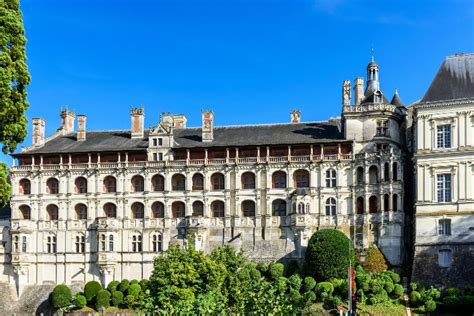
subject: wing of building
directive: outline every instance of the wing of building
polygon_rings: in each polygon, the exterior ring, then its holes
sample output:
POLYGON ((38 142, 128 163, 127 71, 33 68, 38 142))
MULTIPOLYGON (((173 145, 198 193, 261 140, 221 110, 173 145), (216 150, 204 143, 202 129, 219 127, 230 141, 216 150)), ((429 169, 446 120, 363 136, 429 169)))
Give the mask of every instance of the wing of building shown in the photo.
POLYGON ((474 114, 474 54, 458 54, 445 59, 424 97, 415 107, 416 150, 414 157, 417 183, 416 212, 416 233, 413 278, 430 284, 463 286, 474 284, 474 114))
POLYGON ((356 78, 353 88, 348 80, 343 83, 341 117, 324 122, 303 122, 299 111, 291 111, 290 122, 282 124, 235 126, 214 126, 214 112, 202 111, 202 127, 196 128, 186 127, 186 116, 165 113, 157 120, 154 129, 144 129, 144 108, 134 108, 131 112, 131 130, 86 131, 86 115, 77 116, 78 126, 75 130, 75 114, 67 110, 61 112, 61 126, 53 136, 45 137, 45 120, 38 118, 33 119, 33 145, 14 156, 17 163, 11 174, 13 189, 11 201, 12 214, 10 236, 5 248, 7 256, 3 277, 16 286, 19 292, 28 284, 85 282, 94 278, 105 284, 111 280, 148 278, 152 270, 154 257, 159 255, 173 243, 185 245, 192 242, 197 249, 210 251, 213 247, 228 244, 245 250, 247 255, 258 260, 289 260, 302 258, 311 233, 323 228, 340 229, 350 237, 359 248, 376 243, 393 265, 401 265, 404 259, 403 247, 404 215, 403 162, 406 157, 405 146, 406 111, 397 92, 390 103, 380 88, 378 65, 373 61, 367 66, 367 85, 362 78, 356 78))

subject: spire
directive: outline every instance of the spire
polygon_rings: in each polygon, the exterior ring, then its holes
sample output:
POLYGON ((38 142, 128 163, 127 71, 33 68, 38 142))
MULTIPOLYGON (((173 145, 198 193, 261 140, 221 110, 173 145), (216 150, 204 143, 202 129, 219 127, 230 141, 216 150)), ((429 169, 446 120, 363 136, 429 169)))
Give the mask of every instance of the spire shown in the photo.
POLYGON ((398 93, 398 89, 396 87, 394 95, 390 103, 393 105, 398 106, 404 106, 404 104, 401 100, 401 98, 400 98, 398 93))
POLYGON ((367 84, 365 94, 365 96, 369 96, 375 92, 376 90, 380 90, 379 77, 379 69, 378 65, 375 61, 373 54, 373 50, 372 48, 371 61, 367 66, 367 84))

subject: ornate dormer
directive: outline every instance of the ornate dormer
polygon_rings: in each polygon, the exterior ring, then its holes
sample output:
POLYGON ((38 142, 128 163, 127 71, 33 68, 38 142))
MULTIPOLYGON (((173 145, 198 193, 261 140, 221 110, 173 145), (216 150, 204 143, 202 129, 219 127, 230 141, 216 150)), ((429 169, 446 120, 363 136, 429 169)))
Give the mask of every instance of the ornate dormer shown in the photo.
POLYGON ((150 161, 158 161, 173 160, 173 153, 172 149, 174 144, 173 131, 176 128, 185 128, 187 119, 184 115, 173 115, 170 113, 162 113, 159 124, 149 132, 148 159, 150 161))

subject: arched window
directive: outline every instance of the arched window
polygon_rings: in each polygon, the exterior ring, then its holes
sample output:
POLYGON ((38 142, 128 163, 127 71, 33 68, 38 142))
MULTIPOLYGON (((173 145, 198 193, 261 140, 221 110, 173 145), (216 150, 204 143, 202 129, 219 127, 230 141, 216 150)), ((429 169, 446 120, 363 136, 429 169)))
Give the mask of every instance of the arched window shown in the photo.
POLYGON ((103 181, 103 191, 106 193, 112 193, 116 192, 116 181, 115 177, 111 176, 106 176, 103 181))
POLYGON ((75 206, 76 219, 80 220, 84 220, 87 219, 87 206, 84 204, 80 203, 75 206))
POLYGON ((202 217, 204 215, 203 212, 204 208, 204 204, 200 201, 195 201, 192 206, 193 210, 192 216, 195 217, 202 217))
POLYGON ((393 181, 398 181, 398 167, 397 162, 393 162, 392 167, 393 171, 392 169, 392 175, 393 181))
POLYGON ((361 185, 364 184, 364 171, 363 167, 358 167, 356 171, 356 173, 357 185, 361 185))
POLYGON ((139 175, 136 175, 132 177, 131 182, 131 191, 134 192, 143 192, 144 190, 144 179, 143 177, 139 175))
POLYGON ((105 217, 110 218, 116 218, 117 216, 116 205, 112 203, 106 203, 103 208, 105 217))
POLYGON ((31 184, 30 180, 26 179, 21 179, 19 182, 19 194, 22 194, 27 195, 31 194, 31 184))
POLYGON ((152 235, 152 248, 153 252, 162 252, 163 248, 163 244, 162 240, 163 238, 161 233, 156 233, 152 235))
POLYGON ((214 173, 211 177, 211 190, 215 191, 218 190, 224 190, 225 188, 225 184, 224 175, 221 173, 214 173))
POLYGON ((172 178, 172 190, 175 191, 184 191, 185 189, 185 176, 181 174, 174 174, 172 178))
POLYGON ((309 188, 310 183, 309 178, 309 172, 306 170, 298 170, 294 172, 294 184, 296 188, 309 188))
POLYGON ((164 185, 165 181, 163 176, 159 175, 154 175, 152 178, 152 190, 156 192, 159 192, 164 191, 164 185))
POLYGON ((272 202, 272 212, 273 216, 286 216, 286 210, 287 204, 286 206, 286 201, 282 199, 277 199, 272 202))
POLYGON ((356 208, 357 214, 364 214, 365 209, 364 204, 364 198, 362 197, 358 197, 356 201, 356 208))
POLYGON ((392 208, 394 212, 398 211, 398 196, 397 194, 393 194, 392 199, 392 208))
POLYGON ((377 184, 379 182, 378 169, 376 166, 372 165, 369 169, 369 184, 377 184))
POLYGON ((384 165, 384 181, 390 181, 390 175, 389 177, 390 170, 390 166, 388 162, 387 161, 384 165))
POLYGON ((242 202, 242 212, 244 217, 255 217, 255 202, 250 200, 247 200, 242 202))
POLYGON ((287 176, 285 172, 283 171, 277 171, 272 174, 272 187, 275 188, 286 188, 287 186, 286 179, 287 181, 287 176))
POLYGON ((132 218, 135 219, 143 219, 144 217, 144 206, 143 204, 139 202, 134 202, 131 207, 132 213, 132 218))
POLYGON ((56 205, 52 204, 51 204, 47 206, 47 212, 49 221, 50 220, 58 220, 58 207, 56 205))
POLYGON ((142 235, 140 234, 136 234, 132 235, 132 251, 135 252, 141 252, 142 250, 142 235))
POLYGON ((241 179, 242 189, 255 189, 255 174, 251 172, 245 172, 244 174, 243 172, 241 179))
POLYGON ((46 183, 46 193, 51 194, 58 194, 59 183, 57 179, 53 178, 49 178, 46 183))
POLYGON ((202 174, 198 173, 197 173, 193 175, 192 182, 192 190, 203 190, 204 188, 204 179, 202 174))
POLYGON ((173 218, 184 218, 185 216, 185 204, 182 202, 177 201, 172 203, 172 214, 173 218))
POLYGON ((22 219, 29 220, 31 219, 31 208, 27 205, 22 205, 19 207, 19 211, 20 209, 22 219))
POLYGON ((384 208, 383 208, 385 212, 388 212, 389 210, 389 196, 388 194, 384 194, 384 208))
POLYGON ((369 212, 372 213, 377 213, 378 209, 378 200, 376 196, 371 196, 369 199, 369 212))
POLYGON ((154 202, 151 207, 152 209, 152 214, 153 218, 164 218, 164 204, 160 202, 154 202))
POLYGON ((56 253, 57 251, 57 240, 56 236, 52 235, 48 235, 47 238, 46 243, 47 253, 56 253))
POLYGON ((326 169, 326 187, 331 188, 337 187, 336 186, 336 170, 332 169, 328 169, 327 171, 326 169))
POLYGON ((299 202, 301 203, 298 203, 298 214, 304 214, 305 212, 305 206, 303 202, 299 202))
POLYGON ((83 177, 77 177, 75 181, 75 193, 81 193, 79 194, 87 193, 87 180, 83 177))
POLYGON ((75 241, 76 253, 85 253, 85 236, 83 235, 78 235, 77 237, 76 235, 75 241))
POLYGON ((336 214, 336 199, 335 199, 331 197, 326 200, 326 216, 335 216, 336 214))
POLYGON ((224 217, 224 203, 221 201, 215 201, 211 203, 212 217, 217 218, 224 217))

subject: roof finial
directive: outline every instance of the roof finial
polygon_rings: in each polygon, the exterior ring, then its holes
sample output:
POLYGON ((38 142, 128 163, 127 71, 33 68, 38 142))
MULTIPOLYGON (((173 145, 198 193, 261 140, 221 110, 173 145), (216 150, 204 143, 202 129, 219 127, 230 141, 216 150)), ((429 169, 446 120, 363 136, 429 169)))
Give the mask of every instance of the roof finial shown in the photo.
POLYGON ((371 47, 371 62, 374 62, 374 49, 375 48, 371 47))
POLYGON ((398 88, 395 88, 395 94, 398 95, 398 88))

